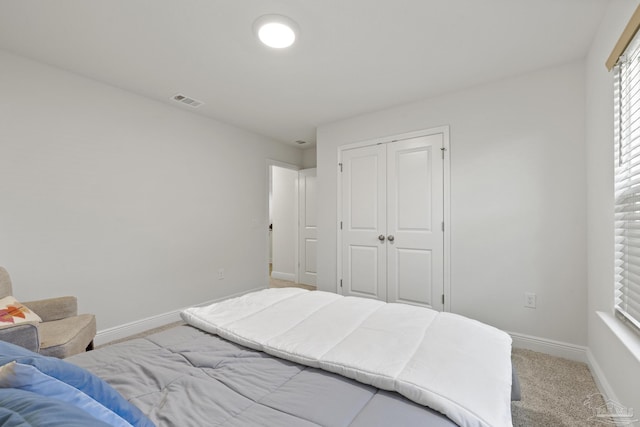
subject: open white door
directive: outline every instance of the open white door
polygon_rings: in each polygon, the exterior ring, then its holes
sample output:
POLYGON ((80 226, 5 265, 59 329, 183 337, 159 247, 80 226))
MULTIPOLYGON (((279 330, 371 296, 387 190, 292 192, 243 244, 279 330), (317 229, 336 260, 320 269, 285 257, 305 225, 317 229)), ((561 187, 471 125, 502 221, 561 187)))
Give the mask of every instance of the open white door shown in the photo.
POLYGON ((316 266, 317 242, 316 191, 316 168, 299 171, 298 179, 299 203, 299 228, 298 235, 299 241, 298 245, 299 249, 299 283, 316 286, 317 269, 316 266))
POLYGON ((285 166, 271 165, 271 195, 270 199, 271 219, 273 227, 271 232, 272 250, 272 278, 294 282, 297 280, 297 268, 298 200, 297 187, 298 171, 285 166))

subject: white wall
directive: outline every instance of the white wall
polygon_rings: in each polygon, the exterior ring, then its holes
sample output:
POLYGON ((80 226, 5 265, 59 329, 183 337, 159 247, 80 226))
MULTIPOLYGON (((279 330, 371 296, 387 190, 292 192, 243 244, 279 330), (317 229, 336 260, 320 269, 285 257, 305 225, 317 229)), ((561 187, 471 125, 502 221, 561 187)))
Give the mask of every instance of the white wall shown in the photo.
POLYGON ((303 150, 303 160, 302 158, 303 163, 302 165, 304 169, 315 168, 317 164, 317 150, 315 146, 303 150))
POLYGON ((640 376, 640 337, 629 332, 626 326, 613 317, 613 249, 614 245, 613 186, 614 161, 613 138, 613 75, 605 69, 604 64, 629 19, 638 5, 639 1, 615 0, 610 5, 588 55, 586 65, 586 131, 586 153, 588 197, 587 209, 588 215, 588 290, 589 294, 588 311, 588 340, 592 364, 600 375, 599 379, 611 398, 625 406, 635 408, 636 412, 640 411, 640 388, 637 381, 640 376))
POLYGON ((336 202, 337 150, 342 145, 363 140, 450 124, 451 161, 451 311, 475 318, 509 331, 579 345, 586 345, 586 200, 584 132, 584 63, 576 62, 487 85, 322 126, 318 130, 318 186, 319 226, 318 284, 321 289, 336 290, 336 202), (524 294, 527 290, 537 294, 537 310, 524 308, 524 294))
POLYGON ((298 171, 273 165, 272 170, 272 207, 273 229, 272 233, 273 251, 273 268, 272 277, 279 279, 292 281, 296 281, 296 272, 297 224, 298 220, 297 213, 297 187, 298 171))
POLYGON ((267 158, 300 165, 303 159, 300 149, 84 78, 0 51, 0 261, 11 273, 17 298, 24 300, 71 294, 79 297, 80 311, 96 313, 100 330, 224 296, 267 285, 267 158), (225 268, 225 280, 217 280, 218 268, 225 268))

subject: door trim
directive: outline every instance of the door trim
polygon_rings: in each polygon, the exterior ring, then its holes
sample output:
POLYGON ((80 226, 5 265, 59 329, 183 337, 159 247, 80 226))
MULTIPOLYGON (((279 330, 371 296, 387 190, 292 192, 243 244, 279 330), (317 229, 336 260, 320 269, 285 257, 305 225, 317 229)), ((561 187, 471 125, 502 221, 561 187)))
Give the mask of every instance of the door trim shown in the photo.
POLYGON ((337 259, 336 289, 338 294, 344 294, 341 286, 342 266, 342 233, 340 225, 342 218, 342 179, 340 166, 343 159, 343 152, 346 150, 408 139, 437 134, 442 134, 444 152, 443 167, 443 217, 445 225, 443 240, 443 290, 445 301, 443 311, 451 311, 451 250, 451 240, 450 195, 450 129, 448 125, 365 140, 343 145, 337 148, 338 163, 336 166, 337 182, 336 195, 337 193, 336 234, 337 249, 336 253, 337 259))
MULTIPOLYGON (((266 159, 266 193, 267 213, 266 224, 269 224, 270 206, 271 176, 272 166, 298 171, 301 169, 299 166, 281 161, 270 159, 266 159)), ((266 261, 263 263, 266 274, 266 287, 269 288, 269 280, 270 276, 269 271, 269 247, 270 243, 269 232, 265 233, 266 261)), ((296 227, 295 245, 294 252, 295 256, 294 265, 294 280, 297 284, 299 276, 298 259, 299 255, 298 240, 298 228, 296 227)), ((294 198, 295 196, 295 217, 298 218, 298 190, 296 187, 294 198)))

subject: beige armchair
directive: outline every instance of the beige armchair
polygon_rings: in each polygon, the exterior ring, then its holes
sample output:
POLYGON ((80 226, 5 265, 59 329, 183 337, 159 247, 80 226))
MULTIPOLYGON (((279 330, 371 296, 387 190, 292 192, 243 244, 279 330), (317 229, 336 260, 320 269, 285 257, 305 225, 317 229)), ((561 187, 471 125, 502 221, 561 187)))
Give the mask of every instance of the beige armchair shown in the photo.
MULTIPOLYGON (((22 303, 41 318, 43 322, 33 323, 20 323, 0 326, 0 340, 10 342, 47 356, 64 358, 93 348, 93 342, 96 332, 96 325, 95 316, 91 314, 77 314, 77 297, 67 296, 62 297, 22 303)), ((0 298, 12 295, 12 286, 9 274, 4 268, 0 266, 0 298)))

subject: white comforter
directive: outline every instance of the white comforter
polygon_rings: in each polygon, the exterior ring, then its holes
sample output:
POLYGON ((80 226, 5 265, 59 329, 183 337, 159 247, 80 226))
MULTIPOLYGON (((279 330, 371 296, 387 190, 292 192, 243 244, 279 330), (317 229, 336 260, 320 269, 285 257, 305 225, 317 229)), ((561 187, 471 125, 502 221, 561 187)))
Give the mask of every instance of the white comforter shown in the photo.
POLYGON ((203 307, 188 308, 182 312, 182 318, 189 324, 237 343, 288 360, 333 372, 382 389, 395 391, 416 402, 439 411, 461 426, 499 427, 512 425, 510 407, 511 385, 511 338, 505 333, 482 323, 457 315, 409 305, 385 303, 377 300, 342 296, 332 293, 286 288, 263 290, 203 307))

